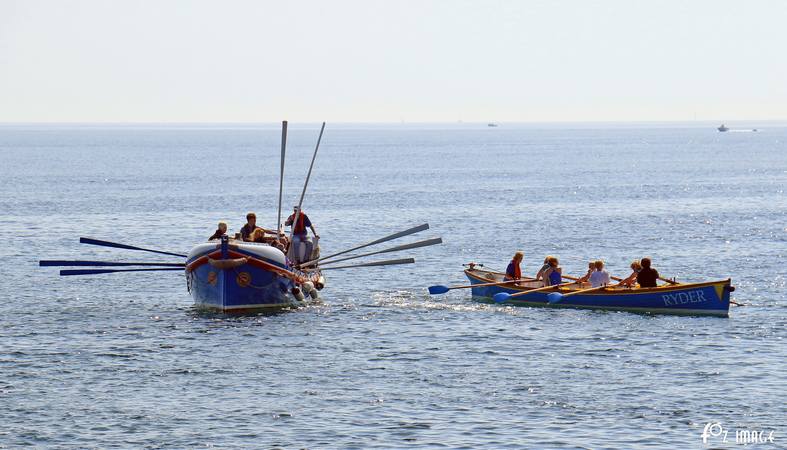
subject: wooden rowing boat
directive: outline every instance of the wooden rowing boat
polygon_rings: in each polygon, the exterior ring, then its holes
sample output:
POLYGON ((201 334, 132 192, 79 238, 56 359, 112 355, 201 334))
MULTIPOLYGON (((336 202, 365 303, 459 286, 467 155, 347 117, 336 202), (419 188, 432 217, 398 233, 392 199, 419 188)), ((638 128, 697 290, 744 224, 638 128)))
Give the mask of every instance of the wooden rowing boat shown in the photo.
MULTIPOLYGON (((586 289, 590 286, 572 285, 543 290, 510 298, 503 303, 516 306, 542 306, 580 308, 658 314, 693 315, 729 317, 730 292, 735 291, 730 279, 718 281, 670 284, 649 288, 612 286, 599 290, 567 296, 559 303, 549 304, 548 295, 558 292, 564 294, 586 289)), ((480 286, 471 288, 473 297, 489 302, 498 293, 516 294, 544 287, 543 282, 530 278, 525 278, 522 282, 512 285, 480 286)), ((503 281, 504 273, 473 267, 464 271, 472 286, 503 281)))

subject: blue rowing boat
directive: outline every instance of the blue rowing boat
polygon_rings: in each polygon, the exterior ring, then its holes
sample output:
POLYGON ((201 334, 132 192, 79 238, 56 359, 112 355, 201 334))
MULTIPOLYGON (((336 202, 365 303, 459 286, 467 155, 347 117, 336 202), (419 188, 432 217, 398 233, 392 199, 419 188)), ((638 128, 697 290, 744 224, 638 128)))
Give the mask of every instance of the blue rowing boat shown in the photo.
POLYGON ((225 235, 219 244, 215 241, 196 245, 187 256, 185 267, 187 286, 197 308, 227 313, 249 313, 286 308, 302 305, 308 300, 317 300, 319 291, 326 283, 318 268, 305 273, 294 269, 280 250, 267 244, 229 240, 225 235))
MULTIPOLYGON (((648 288, 612 286, 599 290, 567 296, 557 302, 550 303, 550 293, 555 299, 555 293, 566 294, 589 288, 589 286, 570 285, 527 293, 508 298, 502 303, 516 306, 555 307, 579 308, 657 314, 694 315, 729 317, 730 292, 735 291, 730 279, 710 282, 666 284, 655 288, 648 288)), ((483 301, 490 301, 498 293, 517 294, 544 287, 543 282, 527 278, 515 285, 480 286, 471 288, 473 296, 483 301)), ((499 282, 503 281, 503 273, 473 267, 464 271, 471 284, 476 285, 499 282)))

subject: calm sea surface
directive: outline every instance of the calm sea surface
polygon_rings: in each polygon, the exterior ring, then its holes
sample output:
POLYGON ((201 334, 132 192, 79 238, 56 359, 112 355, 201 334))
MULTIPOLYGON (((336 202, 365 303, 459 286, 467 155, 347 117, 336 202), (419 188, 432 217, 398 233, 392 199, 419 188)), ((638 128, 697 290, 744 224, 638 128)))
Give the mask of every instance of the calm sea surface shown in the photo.
MULTIPOLYGON (((43 448, 374 448, 704 448, 700 435, 707 423, 718 422, 731 433, 727 445, 712 437, 708 445, 735 449, 734 430, 775 430, 775 441, 755 448, 787 448, 787 196, 787 128, 775 126, 756 132, 717 133, 712 126, 572 126, 398 125, 361 126, 328 124, 304 205, 322 238, 323 255, 425 222, 432 226, 428 231, 378 248, 442 235, 444 245, 405 252, 417 265, 329 272, 323 304, 273 316, 229 317, 199 315, 193 310, 182 272, 151 272, 60 278, 55 268, 37 268, 39 258, 171 261, 176 258, 78 244, 83 235, 182 253, 208 237, 223 218, 237 231, 247 211, 255 210, 263 226, 276 222, 280 131, 278 126, 0 126, 0 258, 3 262, 0 310, 0 449, 30 445, 43 448), (535 272, 546 254, 558 255, 565 273, 581 275, 590 258, 604 258, 613 274, 625 276, 630 260, 649 255, 662 275, 689 282, 731 277, 736 288, 730 319, 505 307, 474 302, 466 289, 430 298, 425 289, 432 284, 465 284, 460 264, 472 261, 503 269, 515 250, 524 250, 523 272, 535 272)), ((298 200, 319 127, 291 125, 285 179, 285 212, 298 200)))

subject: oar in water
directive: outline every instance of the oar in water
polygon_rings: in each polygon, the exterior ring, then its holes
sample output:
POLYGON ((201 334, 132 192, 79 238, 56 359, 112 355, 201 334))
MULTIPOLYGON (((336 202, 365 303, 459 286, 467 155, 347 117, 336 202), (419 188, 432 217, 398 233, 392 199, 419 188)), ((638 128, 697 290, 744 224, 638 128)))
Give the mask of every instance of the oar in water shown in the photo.
POLYGON ((104 274, 108 273, 125 272, 155 271, 183 271, 183 268, 161 267, 163 268, 154 268, 132 269, 85 269, 63 270, 60 271, 60 276, 87 275, 104 274))
POLYGON ((101 246, 125 249, 143 251, 173 256, 183 257, 187 257, 187 255, 175 253, 152 249, 149 249, 125 244, 107 241, 84 237, 80 237, 80 243, 101 246))
POLYGON ((434 295, 443 294, 451 290, 456 289, 461 289, 478 287, 493 286, 516 283, 522 281, 532 281, 532 279, 516 279, 514 280, 508 280, 500 282, 496 282, 476 284, 472 285, 452 286, 435 285, 428 288, 429 294, 434 295))
POLYGON ((413 234, 429 229, 429 225, 427 223, 399 232, 392 234, 368 243, 364 244, 336 253, 303 263, 300 267, 308 267, 318 263, 318 262, 351 252, 356 250, 392 240, 413 234))
POLYGON ((416 262, 413 258, 406 258, 404 259, 388 260, 365 263, 353 265, 339 266, 334 266, 321 268, 321 270, 343 269, 352 268, 368 267, 377 266, 382 266, 404 264, 411 264, 416 262))
POLYGON ((39 265, 43 267, 60 266, 94 266, 98 267, 105 266, 151 266, 174 267, 184 267, 186 263, 169 263, 147 262, 119 262, 101 261, 79 260, 40 260, 39 265))
POLYGON ((379 254, 418 248, 434 245, 443 243, 441 238, 434 238, 432 239, 425 240, 390 248, 383 250, 357 255, 347 257, 329 261, 324 263, 324 265, 328 265, 340 262, 364 257, 379 254))
POLYGON ((512 298, 524 295, 543 291, 575 284, 578 282, 574 281, 572 282, 559 284, 557 285, 544 286, 544 287, 511 294, 503 292, 496 294, 492 299, 497 303, 502 303, 512 298))
POLYGON ((590 288, 571 292, 566 294, 563 294, 559 292, 550 293, 547 297, 549 303, 554 304, 559 302, 566 297, 571 297, 569 296, 585 293, 596 291, 604 289, 608 287, 608 285, 603 285, 594 288, 590 288))

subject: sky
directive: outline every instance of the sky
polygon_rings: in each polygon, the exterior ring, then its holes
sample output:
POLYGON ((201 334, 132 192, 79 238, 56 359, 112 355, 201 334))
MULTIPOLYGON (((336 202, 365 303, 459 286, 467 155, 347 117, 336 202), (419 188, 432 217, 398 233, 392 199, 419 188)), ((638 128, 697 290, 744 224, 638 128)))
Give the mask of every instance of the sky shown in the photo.
POLYGON ((787 111, 787 4, 782 1, 617 1, 303 0, 269 1, 89 0, 0 0, 0 122, 273 122, 285 119, 297 122, 526 122, 597 121, 786 120, 787 111))

